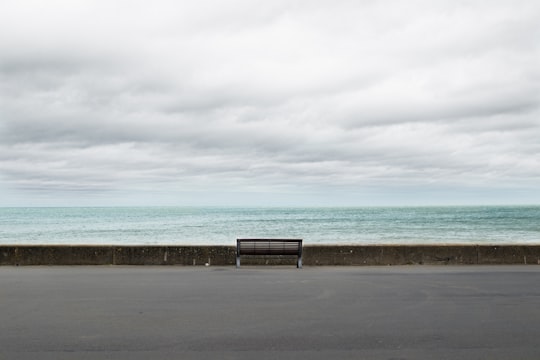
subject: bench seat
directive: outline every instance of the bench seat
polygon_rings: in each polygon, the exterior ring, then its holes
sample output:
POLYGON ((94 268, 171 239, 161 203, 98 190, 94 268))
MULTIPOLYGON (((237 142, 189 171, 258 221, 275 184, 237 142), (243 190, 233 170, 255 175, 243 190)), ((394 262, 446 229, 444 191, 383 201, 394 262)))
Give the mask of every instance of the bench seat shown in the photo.
POLYGON ((297 267, 302 268, 302 239, 237 239, 236 266, 240 268, 240 255, 297 255, 297 267))

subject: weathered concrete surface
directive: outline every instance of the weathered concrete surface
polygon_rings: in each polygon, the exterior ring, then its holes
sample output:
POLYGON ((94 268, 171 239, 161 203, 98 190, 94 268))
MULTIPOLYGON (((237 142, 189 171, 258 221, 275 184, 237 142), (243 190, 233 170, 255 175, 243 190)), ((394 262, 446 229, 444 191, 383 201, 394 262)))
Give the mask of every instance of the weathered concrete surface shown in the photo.
POLYGON ((207 264, 212 265, 235 265, 235 248, 228 246, 165 246, 157 247, 144 246, 120 247, 114 247, 114 256, 113 265, 203 265, 207 264))
POLYGON ((478 254, 481 264, 540 264, 540 246, 492 246, 488 247, 478 247, 478 254))
POLYGON ((228 246, 47 246, 0 246, 0 265, 206 265, 235 265, 235 248, 228 246))
MULTIPOLYGON (((469 245, 450 245, 446 246, 428 245, 391 245, 369 246, 326 245, 316 246, 312 245, 303 247, 303 264, 309 266, 318 266, 405 265, 430 265, 517 264, 540 265, 540 245, 469 245)), ((0 246, 0 265, 182 265, 186 266, 199 265, 235 265, 235 246, 0 246)), ((296 265, 296 256, 242 256, 242 265, 296 265)))
POLYGON ((4 267, 0 269, 0 359, 32 360, 95 359, 273 359, 316 360, 339 359, 406 360, 439 359, 540 360, 540 307, 539 266, 426 266, 305 267, 301 271, 291 267, 187 267, 153 266, 4 267))
POLYGON ((109 265, 113 260, 113 248, 106 246, 0 246, 0 265, 109 265))
MULTIPOLYGON (((422 264, 457 264, 466 265, 479 263, 477 246, 432 246, 428 245, 406 246, 389 245, 385 246, 329 246, 314 246, 304 247, 305 261, 306 265, 395 265, 422 264)), ((540 251, 537 252, 540 257, 540 251)))

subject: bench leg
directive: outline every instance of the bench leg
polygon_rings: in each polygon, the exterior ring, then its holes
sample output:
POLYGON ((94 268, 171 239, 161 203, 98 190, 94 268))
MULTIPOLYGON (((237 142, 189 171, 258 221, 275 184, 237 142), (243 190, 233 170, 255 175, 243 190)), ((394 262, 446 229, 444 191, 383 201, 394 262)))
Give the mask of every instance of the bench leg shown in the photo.
POLYGON ((240 266, 240 256, 237 255, 236 260, 236 267, 239 268, 240 266))
POLYGON ((302 268, 302 256, 299 256, 297 262, 297 268, 302 268))

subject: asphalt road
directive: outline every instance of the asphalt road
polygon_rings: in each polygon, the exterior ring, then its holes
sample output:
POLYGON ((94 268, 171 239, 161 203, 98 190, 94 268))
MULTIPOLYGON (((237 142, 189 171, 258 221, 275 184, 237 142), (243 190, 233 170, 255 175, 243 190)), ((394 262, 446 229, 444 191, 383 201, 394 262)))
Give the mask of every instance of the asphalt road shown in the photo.
POLYGON ((242 359, 511 359, 540 359, 540 266, 433 267, 428 266, 382 267, 308 267, 298 270, 293 267, 179 267, 0 267, 0 359, 242 359))

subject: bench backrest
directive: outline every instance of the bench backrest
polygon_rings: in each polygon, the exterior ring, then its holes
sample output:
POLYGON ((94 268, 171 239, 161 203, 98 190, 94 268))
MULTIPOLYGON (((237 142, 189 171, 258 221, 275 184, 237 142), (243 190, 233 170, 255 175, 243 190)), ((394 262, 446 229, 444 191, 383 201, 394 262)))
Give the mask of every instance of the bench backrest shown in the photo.
POLYGON ((302 252, 302 239, 237 239, 237 255, 294 255, 301 256, 302 252))

